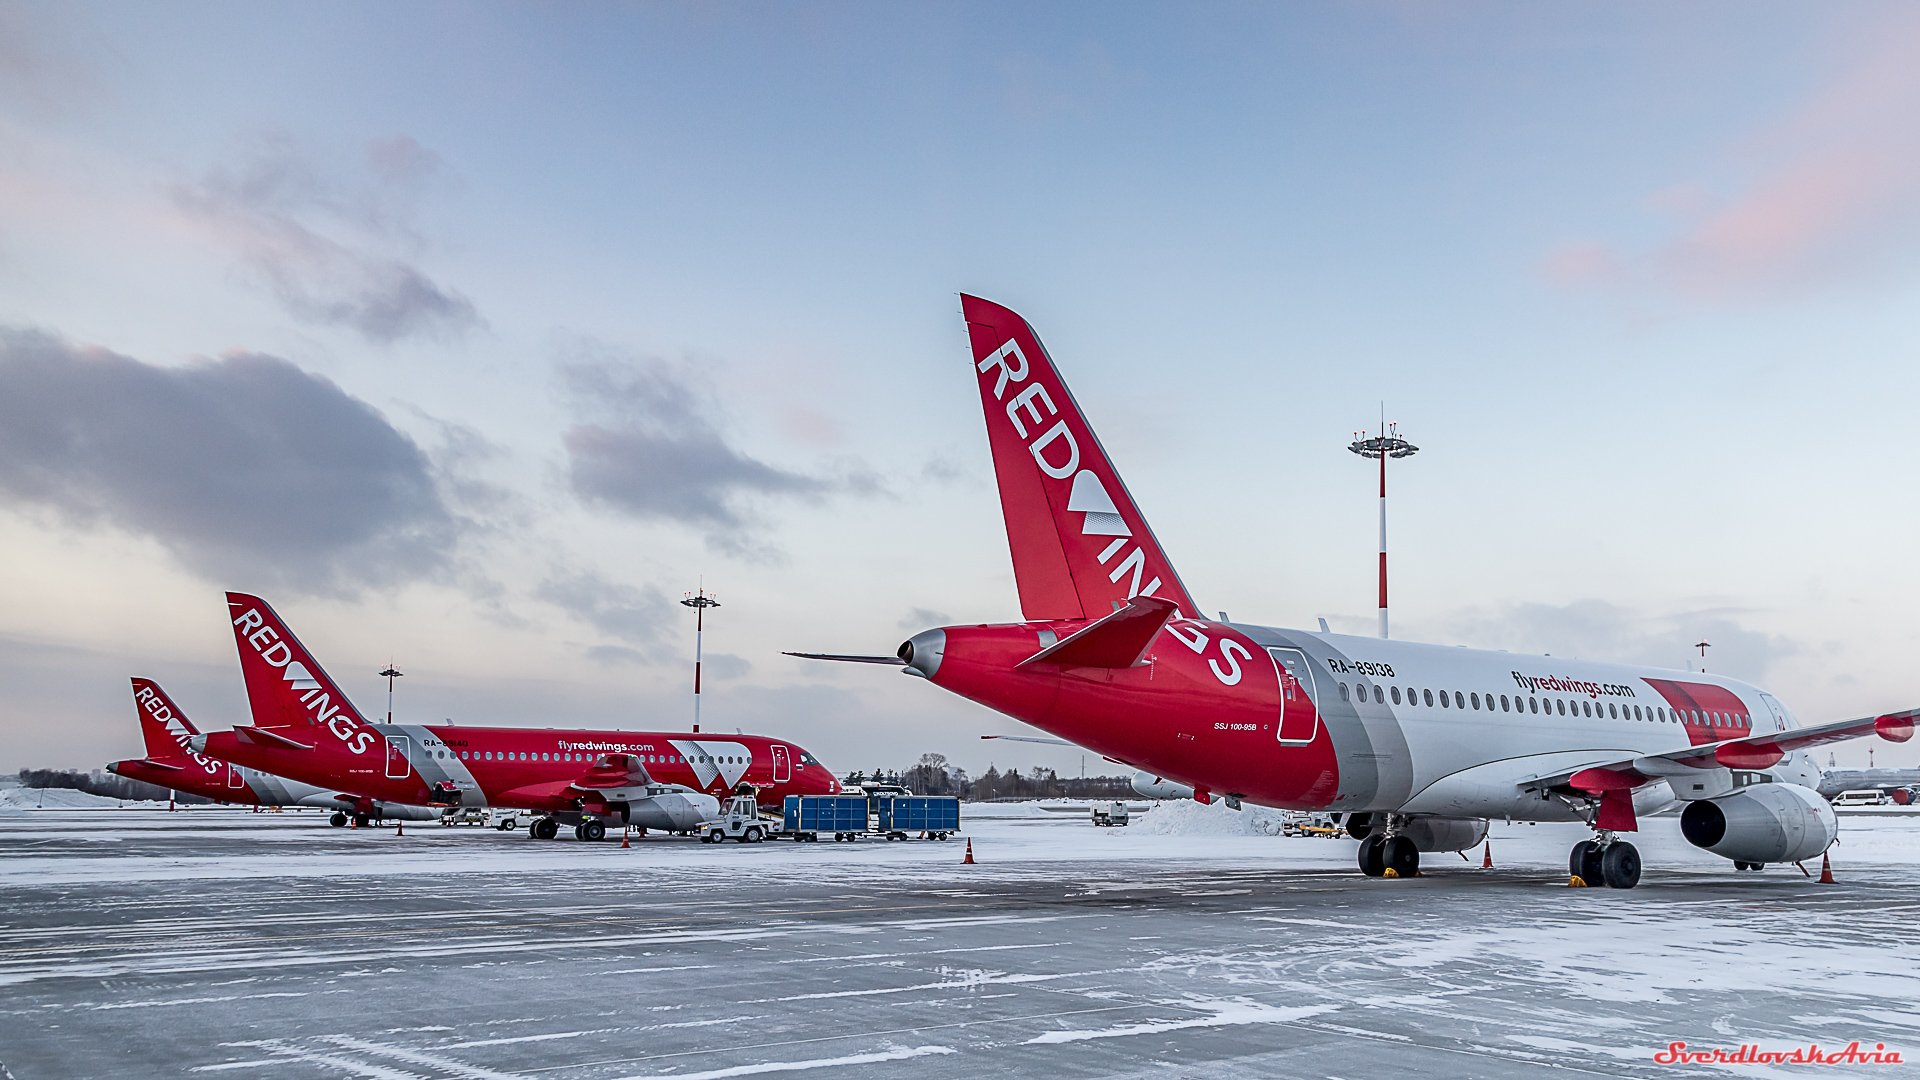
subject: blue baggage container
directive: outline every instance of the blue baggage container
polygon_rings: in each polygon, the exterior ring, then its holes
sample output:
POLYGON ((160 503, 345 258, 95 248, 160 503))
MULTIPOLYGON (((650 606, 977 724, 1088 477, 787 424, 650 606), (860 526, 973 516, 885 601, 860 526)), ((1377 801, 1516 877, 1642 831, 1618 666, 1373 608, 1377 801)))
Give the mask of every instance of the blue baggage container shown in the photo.
POLYGON ((945 839, 960 829, 960 805, 957 796, 896 796, 881 801, 878 814, 879 831, 891 839, 906 839, 912 834, 919 834, 931 839, 945 839))
POLYGON ((783 802, 784 830, 797 841, 816 841, 821 833, 832 834, 836 841, 851 840, 866 832, 868 823, 867 801, 864 795, 839 795, 809 796, 788 795, 783 802))

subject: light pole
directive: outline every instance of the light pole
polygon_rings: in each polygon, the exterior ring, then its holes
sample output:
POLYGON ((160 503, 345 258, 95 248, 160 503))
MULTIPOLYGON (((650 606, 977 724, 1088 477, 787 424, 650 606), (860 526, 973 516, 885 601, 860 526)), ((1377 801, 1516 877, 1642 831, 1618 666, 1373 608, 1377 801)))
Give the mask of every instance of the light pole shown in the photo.
POLYGON ((704 592, 703 583, 694 594, 689 594, 679 603, 696 610, 696 648, 694 682, 694 715, 693 732, 698 733, 700 729, 700 709, 702 642, 704 613, 706 609, 720 606, 718 601, 704 592))
POLYGON ((387 714, 387 722, 390 726, 393 721, 394 681, 399 677, 403 677, 404 673, 400 672, 390 661, 388 667, 377 674, 388 678, 389 684, 389 698, 387 714))
POLYGON ((1405 458, 1413 455, 1419 448, 1400 436, 1397 431, 1397 424, 1386 424, 1383 419, 1379 435, 1364 438, 1364 433, 1357 432, 1349 447, 1350 451, 1365 458, 1379 459, 1379 531, 1378 576, 1379 636, 1383 639, 1389 638, 1387 572, 1387 510, 1386 467, 1388 458, 1405 458))

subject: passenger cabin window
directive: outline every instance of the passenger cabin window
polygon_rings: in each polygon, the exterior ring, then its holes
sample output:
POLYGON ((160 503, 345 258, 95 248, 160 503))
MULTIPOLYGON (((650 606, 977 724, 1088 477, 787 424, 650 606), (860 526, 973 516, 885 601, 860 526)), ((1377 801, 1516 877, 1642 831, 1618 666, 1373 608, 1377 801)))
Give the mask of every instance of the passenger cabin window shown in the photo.
POLYGON ((1396 686, 1391 690, 1392 702, 1397 705, 1402 703, 1400 688, 1396 686))
POLYGON ((1434 697, 1431 689, 1425 689, 1423 693, 1424 702, 1426 706, 1431 707, 1434 705, 1434 697))
POLYGON ((1480 709, 1480 697, 1477 692, 1470 694, 1469 698, 1472 708, 1476 710, 1480 709))

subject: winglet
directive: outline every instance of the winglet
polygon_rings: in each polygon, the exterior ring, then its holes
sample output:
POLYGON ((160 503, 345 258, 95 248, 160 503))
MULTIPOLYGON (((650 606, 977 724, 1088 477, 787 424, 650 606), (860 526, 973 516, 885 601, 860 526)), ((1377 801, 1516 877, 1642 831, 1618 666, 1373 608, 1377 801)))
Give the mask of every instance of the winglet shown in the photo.
POLYGON ((1125 606, 1051 645, 1016 665, 1050 664, 1066 667, 1130 668, 1142 665, 1156 635, 1179 608, 1174 601, 1155 596, 1136 596, 1125 606))

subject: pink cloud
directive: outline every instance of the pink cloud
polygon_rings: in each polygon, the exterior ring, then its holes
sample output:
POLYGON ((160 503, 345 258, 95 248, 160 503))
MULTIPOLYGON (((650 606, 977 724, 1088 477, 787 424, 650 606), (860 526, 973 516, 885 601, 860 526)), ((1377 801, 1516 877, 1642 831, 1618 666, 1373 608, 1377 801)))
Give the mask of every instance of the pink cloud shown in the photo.
POLYGON ((1616 255, 1598 244, 1567 244, 1543 259, 1541 273, 1557 285, 1589 285, 1624 279, 1653 284, 1696 298, 1726 299, 1827 286, 1879 271, 1911 254, 1920 236, 1920 90, 1920 17, 1903 15, 1901 22, 1852 45, 1829 79, 1797 105, 1727 145, 1721 163, 1740 179, 1717 187, 1683 180, 1648 193, 1641 201, 1647 211, 1673 223, 1670 235, 1642 250, 1616 255))

